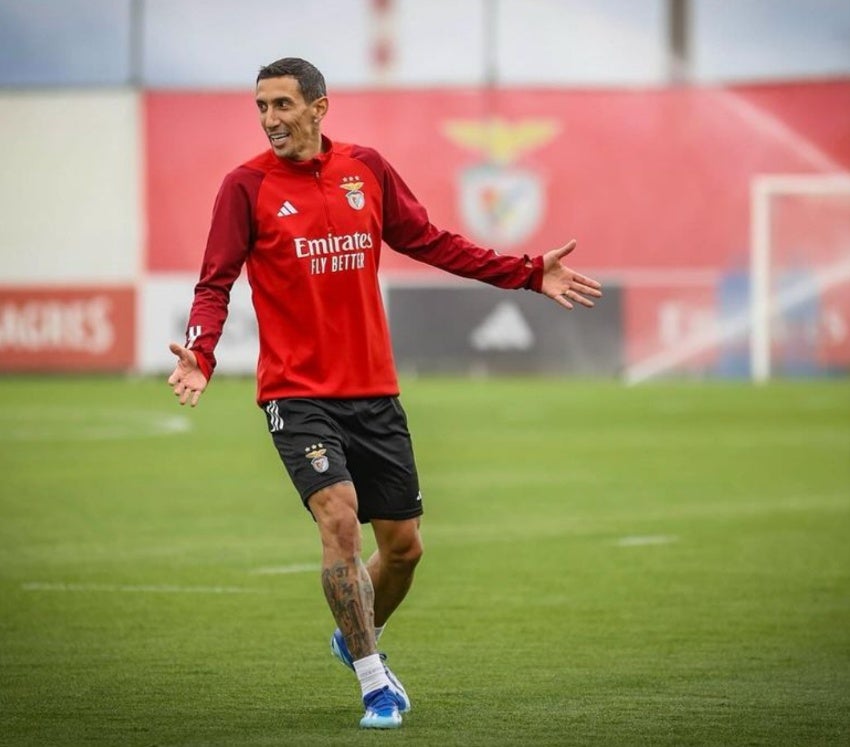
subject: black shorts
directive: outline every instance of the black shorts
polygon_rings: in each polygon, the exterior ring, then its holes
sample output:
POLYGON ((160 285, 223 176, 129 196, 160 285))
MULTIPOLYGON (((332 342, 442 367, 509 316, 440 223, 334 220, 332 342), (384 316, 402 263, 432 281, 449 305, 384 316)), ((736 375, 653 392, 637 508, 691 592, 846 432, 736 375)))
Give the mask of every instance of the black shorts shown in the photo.
POLYGON ((266 402, 263 406, 275 446, 306 508, 309 498, 320 489, 342 481, 352 481, 357 494, 359 521, 364 524, 373 519, 402 520, 419 516, 423 511, 418 478, 406 416, 397 397, 355 399, 319 399, 287 398, 266 402))

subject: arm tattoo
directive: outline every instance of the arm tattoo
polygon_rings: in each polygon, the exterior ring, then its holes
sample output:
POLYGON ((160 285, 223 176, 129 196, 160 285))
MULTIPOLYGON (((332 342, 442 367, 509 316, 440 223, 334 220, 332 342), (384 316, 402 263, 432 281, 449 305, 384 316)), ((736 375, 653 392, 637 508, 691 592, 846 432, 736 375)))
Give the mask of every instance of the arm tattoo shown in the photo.
POLYGON ((374 590, 366 568, 361 559, 356 558, 353 563, 336 562, 322 570, 322 583, 325 595, 333 615, 346 640, 354 661, 375 653, 374 626, 374 590))

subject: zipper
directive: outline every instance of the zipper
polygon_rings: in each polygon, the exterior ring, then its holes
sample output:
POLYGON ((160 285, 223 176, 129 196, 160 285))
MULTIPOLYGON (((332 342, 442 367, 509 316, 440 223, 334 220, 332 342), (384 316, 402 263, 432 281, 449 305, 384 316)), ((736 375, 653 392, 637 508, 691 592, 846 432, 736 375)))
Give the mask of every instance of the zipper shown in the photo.
POLYGON ((330 213, 326 195, 321 183, 321 175, 320 170, 316 169, 313 173, 317 188, 320 194, 328 232, 329 233, 333 232, 334 228, 330 219, 330 213))

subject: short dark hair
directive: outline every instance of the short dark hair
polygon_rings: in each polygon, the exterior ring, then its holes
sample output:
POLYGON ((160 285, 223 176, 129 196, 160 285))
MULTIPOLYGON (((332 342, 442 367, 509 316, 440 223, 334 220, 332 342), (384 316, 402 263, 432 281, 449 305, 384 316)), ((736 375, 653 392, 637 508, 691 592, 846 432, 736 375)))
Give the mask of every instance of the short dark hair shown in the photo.
POLYGON ((257 77, 257 82, 263 79, 279 77, 292 77, 297 80, 302 95, 308 104, 319 98, 327 95, 325 81, 321 72, 312 64, 300 58, 289 57, 277 60, 261 68, 257 77))

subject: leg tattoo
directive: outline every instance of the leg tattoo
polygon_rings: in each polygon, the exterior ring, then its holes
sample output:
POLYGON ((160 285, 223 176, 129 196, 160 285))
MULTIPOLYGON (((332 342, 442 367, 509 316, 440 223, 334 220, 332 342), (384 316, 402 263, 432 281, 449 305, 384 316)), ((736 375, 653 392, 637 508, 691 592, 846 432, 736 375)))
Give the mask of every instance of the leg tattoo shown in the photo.
POLYGON ((335 562, 322 570, 322 583, 325 595, 333 615, 345 639, 355 661, 376 652, 374 636, 374 590, 368 573, 361 559, 356 558, 353 563, 335 562))

